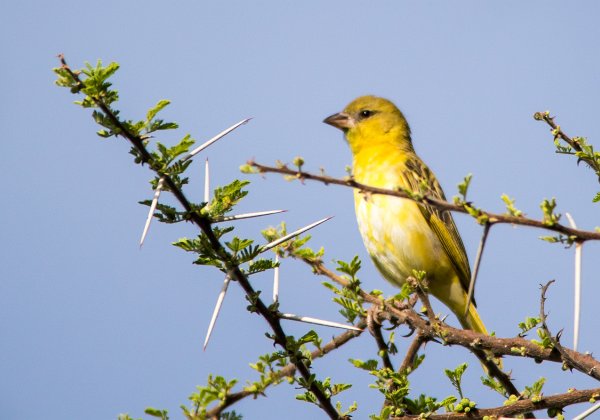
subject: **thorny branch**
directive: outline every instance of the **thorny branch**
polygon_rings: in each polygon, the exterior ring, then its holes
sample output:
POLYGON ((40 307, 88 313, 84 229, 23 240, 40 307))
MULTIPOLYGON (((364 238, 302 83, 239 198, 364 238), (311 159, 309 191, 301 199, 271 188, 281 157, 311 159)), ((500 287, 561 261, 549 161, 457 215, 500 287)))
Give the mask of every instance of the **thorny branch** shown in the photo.
MULTIPOLYGON (((456 204, 429 196, 425 194, 421 197, 411 196, 407 192, 399 190, 392 190, 370 186, 360 183, 349 177, 343 179, 331 177, 326 175, 318 175, 300 170, 292 169, 284 165, 274 167, 261 164, 251 160, 246 163, 261 173, 276 173, 296 178, 300 180, 313 180, 327 185, 331 184, 354 188, 366 194, 380 194, 404 198, 431 205, 441 210, 458 212, 468 214, 471 207, 471 203, 456 204)), ((499 224, 510 224, 526 226, 554 231, 572 237, 581 243, 590 240, 600 240, 600 232, 576 229, 557 223, 550 223, 521 216, 515 216, 508 214, 500 214, 479 210, 478 217, 484 216, 488 225, 499 224)))
MULTIPOLYGON (((600 394, 600 388, 580 390, 575 390, 565 393, 542 397, 538 403, 530 399, 523 399, 506 406, 486 409, 475 409, 467 414, 459 413, 432 414, 426 417, 429 420, 456 420, 465 419, 474 420, 487 418, 496 418, 514 416, 522 413, 540 410, 550 408, 563 408, 570 405, 585 402, 597 398, 600 394)), ((401 420, 418 419, 423 418, 418 415, 406 415, 408 416, 393 417, 394 420, 401 420)))
MULTIPOLYGON (((591 356, 562 347, 559 342, 560 333, 553 339, 553 348, 545 348, 521 338, 497 338, 451 327, 436 318, 424 292, 419 296, 428 309, 429 320, 424 319, 409 304, 385 301, 360 290, 362 298, 380 308, 381 317, 395 324, 405 324, 418 332, 410 347, 400 369, 405 372, 410 368, 419 349, 424 342, 442 339, 445 344, 463 346, 476 354, 484 361, 484 349, 496 355, 511 355, 564 363, 568 368, 579 370, 589 376, 600 379, 600 363, 591 356)), ((208 217, 193 210, 192 205, 170 176, 153 168, 152 156, 145 147, 144 137, 133 133, 118 118, 116 113, 99 97, 91 97, 95 104, 116 127, 115 133, 128 140, 138 152, 142 163, 147 163, 164 181, 166 185, 189 215, 190 219, 202 230, 216 252, 225 264, 229 276, 240 284, 258 312, 268 323, 273 330, 275 342, 285 349, 286 337, 276 312, 269 309, 259 297, 248 280, 214 234, 208 217)), ((486 416, 507 416, 551 407, 558 408, 596 398, 600 395, 600 388, 544 397, 538 401, 528 399, 517 401, 508 406, 489 409, 476 409, 468 414, 453 413, 430 415, 430 419, 482 418, 486 416)), ((469 213, 470 203, 455 204, 424 195, 420 197, 412 196, 405 192, 381 189, 361 184, 352 179, 338 179, 322 175, 316 175, 282 166, 273 168, 252 161, 248 163, 262 173, 273 172, 321 182, 351 187, 366 193, 391 195, 429 204, 442 210, 469 213)), ((485 216, 487 224, 507 223, 535 227, 554 231, 573 237, 580 242, 600 239, 600 233, 580 230, 561 225, 507 214, 496 214, 479 210, 478 215, 485 216)), ((292 363, 274 373, 273 382, 284 377, 293 375, 297 372, 310 384, 309 389, 316 397, 320 406, 330 418, 340 418, 329 398, 310 380, 311 374, 306 364, 293 351, 286 350, 292 363)), ((312 359, 321 357, 361 334, 355 331, 349 331, 335 338, 325 346, 312 352, 312 359)), ((257 394, 250 391, 243 391, 226 396, 226 401, 206 414, 210 418, 217 418, 225 408, 248 396, 257 394)), ((348 284, 346 280, 327 269, 321 262, 305 259, 318 274, 325 275, 344 287, 348 284)), ((553 128, 556 134, 578 152, 582 150, 576 140, 569 138, 554 123, 551 117, 546 116, 541 118, 553 128)), ((509 376, 490 370, 492 375, 497 377, 509 392, 519 392, 511 385, 509 376)), ((61 54, 62 68, 66 70, 79 88, 85 87, 78 74, 71 70, 61 54)), ((548 334, 543 307, 548 283, 542 290, 542 311, 543 327, 548 334)), ((375 334, 381 348, 385 343, 379 329, 375 334)), ((599 172, 596 162, 582 159, 599 172)), ((388 367, 392 366, 389 356, 384 362, 388 367)), ((406 416, 401 418, 420 418, 417 416, 406 416)))
MULTIPOLYGON (((329 397, 322 392, 312 379, 311 371, 297 354, 286 349, 286 335, 280 323, 280 319, 259 297, 246 276, 244 275, 214 234, 208 217, 193 210, 191 203, 169 175, 156 171, 158 176, 163 178, 167 187, 190 216, 191 221, 199 227, 208 239, 215 252, 225 264, 228 274, 234 280, 238 282, 254 305, 257 311, 267 322, 273 331, 275 342, 285 350, 299 373, 309 385, 308 388, 317 398, 320 408, 324 410, 330 418, 335 419, 340 418, 329 397)), ((149 164, 152 168, 152 157, 146 148, 142 137, 134 134, 122 123, 110 107, 99 97, 91 97, 94 102, 118 129, 118 134, 130 142, 140 154, 141 162, 149 164)), ((81 90, 86 86, 77 73, 72 71, 62 54, 58 56, 63 69, 67 71, 81 90)))
MULTIPOLYGON (((519 392, 510 380, 510 376, 501 371, 493 361, 488 360, 482 350, 487 350, 496 355, 528 357, 540 361, 564 362, 568 366, 600 381, 600 363, 590 355, 579 353, 570 349, 561 348, 560 352, 554 349, 546 349, 524 338, 497 338, 467 330, 456 329, 437 319, 434 324, 425 320, 413 309, 412 305, 385 302, 361 289, 358 293, 366 301, 380 306, 379 317, 384 318, 395 324, 406 324, 417 331, 417 335, 410 346, 399 371, 408 371, 421 345, 427 341, 435 341, 440 337, 446 345, 459 345, 473 352, 487 367, 491 375, 497 378, 508 393, 519 396, 519 392)), ((482 418, 486 416, 508 416, 527 413, 551 407, 560 408, 600 396, 599 389, 575 391, 543 398, 540 402, 534 402, 528 399, 517 401, 509 406, 489 409, 482 409, 468 414, 451 413, 430 415, 429 419, 440 419, 482 418)), ((348 281, 329 269, 319 260, 299 258, 312 267, 316 274, 325 276, 343 287, 349 285, 348 281)), ((417 293, 429 312, 434 313, 425 293, 417 293)), ((418 416, 405 416, 397 419, 406 419, 419 418, 418 416)), ((541 299, 545 299, 545 288, 541 299)))
MULTIPOLYGON (((475 355, 486 368, 490 375, 498 379, 508 394, 518 395, 519 393, 517 389, 512 382, 510 376, 505 373, 497 366, 495 362, 488 357, 485 352, 474 343, 472 343, 468 349, 475 355)), ((436 316, 429 299, 428 295, 423 289, 422 284, 412 277, 406 280, 412 285, 415 292, 419 299, 424 305, 426 314, 434 331, 443 339, 445 338, 444 332, 442 330, 443 321, 439 320, 436 316)))
POLYGON ((578 161, 583 161, 599 175, 599 183, 600 181, 600 163, 592 158, 585 155, 584 151, 580 143, 583 139, 579 137, 570 137, 562 130, 560 126, 555 123, 554 118, 550 116, 549 112, 536 112, 534 115, 534 119, 546 122, 551 128, 555 139, 561 139, 577 152, 579 152, 578 161))
MULTIPOLYGON (((469 349, 487 350, 498 356, 528 357, 538 361, 563 362, 561 355, 556 349, 545 348, 522 337, 504 338, 490 336, 472 331, 454 328, 439 320, 435 326, 424 318, 409 305, 396 302, 385 301, 378 297, 361 290, 359 292, 364 301, 380 305, 379 316, 395 324, 405 324, 421 333, 424 340, 432 341, 436 339, 442 339, 446 345, 457 345, 469 349)), ((590 355, 563 348, 565 353, 576 363, 571 368, 579 371, 588 376, 600 380, 600 362, 590 355)), ((341 286, 348 286, 350 282, 329 269, 319 260, 300 258, 312 267, 315 273, 327 277, 341 286)))
MULTIPOLYGON (((547 316, 545 312, 545 308, 546 294, 549 287, 556 280, 552 280, 541 287, 540 316, 542 329, 546 332, 547 336, 551 340, 553 348, 559 353, 565 367, 569 369, 575 369, 583 372, 587 367, 579 365, 579 359, 573 358, 569 351, 560 344, 560 339, 562 332, 562 330, 558 332, 556 336, 553 336, 547 324, 547 316)), ((593 370, 597 370, 600 366, 598 366, 593 370)))
POLYGON ((385 340, 381 331, 381 327, 380 321, 378 318, 378 306, 374 305, 368 310, 368 313, 366 325, 368 330, 373 337, 377 345, 384 367, 394 371, 393 365, 389 356, 389 351, 388 346, 385 340))
POLYGON ((403 372, 409 374, 411 371, 417 356, 418 352, 423 344, 426 343, 426 339, 422 335, 421 331, 417 331, 417 332, 406 352, 404 359, 399 369, 399 372, 403 372))
MULTIPOLYGON (((349 330, 335 337, 329 342, 320 348, 311 352, 311 360, 323 357, 329 353, 345 344, 352 339, 361 335, 362 331, 355 331, 349 330)), ((227 396, 224 402, 206 413, 206 418, 218 420, 220 414, 229 407, 241 400, 249 396, 256 396, 255 392, 244 390, 239 392, 230 394, 227 396)), ((290 377, 294 375, 296 371, 296 366, 291 363, 274 373, 271 384, 284 377, 290 377)), ((367 324, 361 321, 356 326, 363 329, 367 324)))

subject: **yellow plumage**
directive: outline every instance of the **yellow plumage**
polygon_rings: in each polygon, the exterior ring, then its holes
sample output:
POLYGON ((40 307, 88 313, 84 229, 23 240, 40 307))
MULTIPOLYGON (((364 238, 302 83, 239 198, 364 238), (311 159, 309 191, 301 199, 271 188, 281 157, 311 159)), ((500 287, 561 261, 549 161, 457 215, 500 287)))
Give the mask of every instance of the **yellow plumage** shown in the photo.
MULTIPOLYGON (((471 272, 463 243, 449 212, 441 212, 430 206, 416 203, 410 200, 383 195, 368 195, 355 190, 355 207, 358 224, 365 245, 375 265, 386 279, 397 286, 402 285, 414 270, 426 271, 430 292, 455 314, 464 328, 487 334, 486 329, 477 312, 474 301, 470 302, 468 312, 464 315, 471 272)), ((353 101, 342 112, 328 117, 324 122, 343 130, 353 155, 353 175, 356 181, 371 186, 395 190, 399 189, 425 193, 444 200, 444 194, 434 175, 415 153, 411 140, 409 127, 403 115, 394 104, 385 99, 372 96, 364 96, 353 101)))

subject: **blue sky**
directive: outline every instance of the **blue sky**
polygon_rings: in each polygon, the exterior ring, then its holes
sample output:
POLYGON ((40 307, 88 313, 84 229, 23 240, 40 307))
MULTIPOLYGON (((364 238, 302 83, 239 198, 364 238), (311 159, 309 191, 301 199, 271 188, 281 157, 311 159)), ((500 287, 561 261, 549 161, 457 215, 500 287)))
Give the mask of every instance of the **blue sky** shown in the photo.
MULTIPOLYGON (((147 406, 166 408, 179 419, 179 407, 210 372, 245 381, 256 377, 247 364, 271 349, 264 321, 245 311, 246 303, 238 286, 231 287, 209 348, 202 352, 202 341, 222 279, 216 271, 191 265, 192 257, 169 245, 177 238, 196 234, 192 226, 154 225, 141 252, 137 244, 147 210, 136 202, 151 197, 148 171, 132 165, 123 140, 100 140, 89 113, 71 104, 75 98, 53 84, 57 53, 63 53, 74 68, 100 59, 122 64, 113 84, 120 91, 122 116, 140 119, 151 105, 164 98, 173 100, 163 117, 179 122, 181 129, 159 139, 168 144, 188 133, 201 142, 244 117, 254 119, 196 160, 188 195, 202 199, 202 157, 210 157, 213 184, 224 184, 241 175, 237 168, 250 157, 267 164, 303 155, 307 169, 342 176, 351 159, 340 132, 320 122, 357 96, 370 93, 390 98, 403 110, 411 125, 416 150, 435 172, 450 198, 467 172, 474 175, 469 197, 486 210, 503 211, 500 195, 507 192, 527 215, 539 218, 542 198, 557 197, 560 212, 569 211, 582 229, 598 225, 598 204, 590 203, 599 186, 592 172, 572 159, 554 154, 551 136, 544 125, 531 119, 534 112, 550 109, 568 134, 585 136, 598 145, 597 113, 600 82, 598 3, 591 1, 572 3, 549 1, 487 3, 475 2, 255 2, 106 2, 27 1, 6 3, 0 19, 2 97, 0 115, 4 136, 2 160, 8 180, 3 184, 0 269, 0 409, 6 419, 52 418, 109 419, 126 412, 139 417, 147 406)), ((477 294, 480 313, 489 329, 502 336, 516 335, 518 322, 539 312, 539 284, 555 278, 547 304, 552 330, 564 329, 564 342, 572 343, 573 250, 539 241, 540 231, 502 226, 493 229, 480 272, 477 294)), ((364 267, 360 275, 366 289, 380 288, 390 295, 396 290, 379 277, 366 255, 355 224, 351 190, 311 183, 290 183, 273 175, 251 178, 250 193, 239 211, 288 208, 286 215, 238 223, 240 234, 259 239, 259 230, 286 220, 291 229, 332 214, 335 218, 313 232, 313 247, 326 246, 326 262, 360 255, 364 267)), ((350 366, 346 359, 372 357, 374 344, 366 335, 339 350, 334 360, 315 363, 317 375, 355 383, 341 398, 345 405, 358 401, 358 419, 380 409, 379 395, 367 386, 372 379, 350 366)), ((285 260, 282 267, 282 310, 340 321, 338 309, 318 279, 299 263, 285 260)), ((318 415, 318 410, 293 398, 298 390, 283 384, 255 401, 244 401, 235 408, 249 418, 302 418, 318 415)), ((424 368, 412 380, 413 393, 428 392, 442 398, 454 392, 440 369, 454 367, 466 358, 462 350, 429 344, 424 368)), ((576 373, 563 373, 557 364, 534 365, 510 358, 504 365, 512 369, 519 389, 546 375, 546 394, 598 385, 576 373)), ((584 247, 584 284, 581 350, 598 352, 596 297, 600 291, 593 269, 599 246, 591 242, 584 247)), ((478 385, 479 365, 467 356, 472 365, 466 373, 465 394, 482 405, 501 405, 501 400, 478 385)), ((481 228, 463 215, 455 216, 472 261, 479 239, 481 228)), ((286 323, 286 331, 301 335, 309 326, 286 323)), ((254 279, 257 289, 269 290, 270 277, 254 279)), ((317 328, 325 340, 339 331, 317 328)), ((409 344, 403 338, 398 344, 402 351, 409 344)))

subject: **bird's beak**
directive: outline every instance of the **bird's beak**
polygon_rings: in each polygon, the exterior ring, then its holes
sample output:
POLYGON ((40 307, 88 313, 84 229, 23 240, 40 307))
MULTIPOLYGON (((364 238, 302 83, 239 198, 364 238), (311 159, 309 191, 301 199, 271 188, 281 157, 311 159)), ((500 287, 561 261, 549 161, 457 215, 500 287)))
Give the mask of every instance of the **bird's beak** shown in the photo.
POLYGON ((323 122, 344 131, 354 126, 355 122, 354 118, 353 118, 348 114, 344 112, 340 112, 332 115, 323 120, 323 122))

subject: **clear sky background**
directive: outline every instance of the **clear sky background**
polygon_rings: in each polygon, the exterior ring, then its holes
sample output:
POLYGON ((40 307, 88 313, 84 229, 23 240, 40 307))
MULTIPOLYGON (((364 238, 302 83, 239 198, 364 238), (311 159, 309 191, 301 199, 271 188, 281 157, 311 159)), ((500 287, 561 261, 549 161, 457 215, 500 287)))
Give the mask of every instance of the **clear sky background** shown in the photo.
MULTIPOLYGON (((2 164, 5 172, 0 210, 0 410, 2 419, 114 419, 121 412, 141 417, 146 406, 169 409, 173 419, 182 417, 178 408, 210 372, 245 382, 257 377, 247 364, 272 349, 265 321, 245 311, 246 301, 235 283, 231 287, 211 343, 204 353, 201 344, 223 278, 217 271, 192 265, 192 257, 169 245, 179 237, 196 235, 195 227, 154 224, 143 250, 137 244, 148 209, 136 203, 152 196, 147 169, 134 166, 123 139, 100 140, 89 112, 71 104, 77 98, 53 84, 57 53, 63 53, 73 67, 98 60, 120 62, 121 69, 113 81, 122 99, 117 105, 125 118, 141 118, 149 107, 164 97, 173 101, 163 117, 179 122, 181 130, 159 138, 169 145, 188 132, 200 142, 247 116, 255 118, 194 162, 189 196, 201 201, 204 156, 211 158, 213 186, 246 177, 237 168, 249 158, 268 164, 304 156, 307 169, 342 176, 352 159, 340 132, 320 122, 359 95, 374 93, 391 99, 404 111, 411 125, 416 150, 434 171, 450 197, 456 194, 456 184, 469 172, 475 176, 468 196, 484 209, 503 212, 502 192, 516 198, 518 207, 532 217, 540 217, 539 202, 556 196, 560 212, 569 211, 582 229, 597 226, 599 205, 590 201, 600 187, 592 172, 571 158, 555 154, 548 127, 532 119, 533 112, 550 109, 566 132, 600 144, 598 117, 600 86, 600 6, 594 1, 431 2, 383 1, 274 2, 110 1, 101 2, 33 1, 6 2, 0 12, 2 164)), ((539 312, 539 284, 555 278, 547 304, 553 331, 564 329, 564 343, 572 343, 573 250, 539 241, 542 231, 504 226, 493 228, 478 280, 477 301, 486 326, 501 336, 514 336, 519 322, 539 312)), ((338 187, 285 182, 277 176, 251 176, 250 194, 238 211, 288 208, 288 214, 238 223, 239 233, 260 240, 260 229, 286 220, 292 229, 329 215, 336 217, 313 232, 313 247, 326 246, 326 262, 360 255, 364 267, 360 275, 366 289, 380 288, 390 295, 396 290, 381 279, 368 259, 356 227, 351 190, 338 187)), ((442 398, 455 393, 441 371, 468 359, 464 393, 484 407, 501 405, 501 398, 478 385, 480 365, 461 349, 428 344, 424 368, 411 377, 414 397, 424 391, 442 398)), ((381 401, 370 376, 350 366, 346 359, 373 357, 374 341, 365 335, 315 365, 317 376, 355 383, 341 398, 346 406, 356 399, 359 419, 379 410, 381 401)), ((289 260, 282 264, 282 310, 341 321, 330 294, 307 268, 289 260)), ((266 398, 243 401, 234 408, 250 419, 298 419, 322 415, 316 408, 293 399, 298 390, 285 384, 269 390, 266 398)), ((537 365, 512 358, 505 361, 520 389, 546 375, 546 394, 598 385, 578 373, 562 372, 558 363, 537 365)), ((598 283, 594 268, 600 248, 591 242, 584 247, 584 283, 581 350, 598 352, 598 283)), ((455 216, 472 261, 482 229, 466 216, 455 216)), ((270 291, 270 275, 252 279, 257 289, 270 291)), ((286 332, 302 334, 312 327, 286 322, 286 332)), ((340 331, 316 327, 325 340, 340 331)), ((584 409, 585 405, 569 409, 567 418, 584 409)), ((398 337, 401 353, 410 341, 398 337)), ((449 312, 436 301, 437 311, 449 312)))

